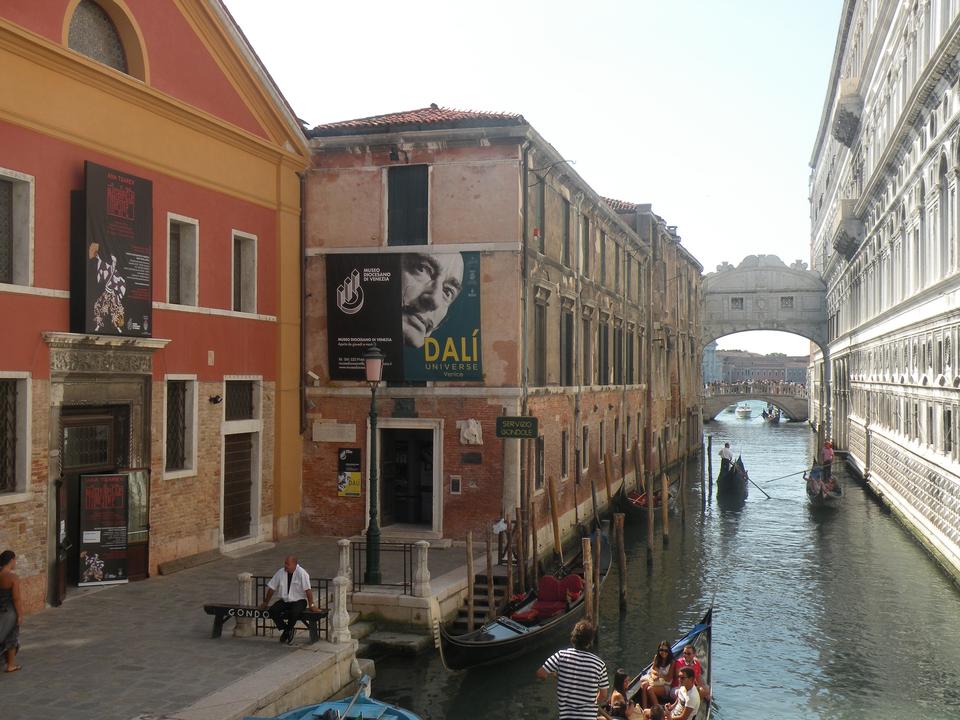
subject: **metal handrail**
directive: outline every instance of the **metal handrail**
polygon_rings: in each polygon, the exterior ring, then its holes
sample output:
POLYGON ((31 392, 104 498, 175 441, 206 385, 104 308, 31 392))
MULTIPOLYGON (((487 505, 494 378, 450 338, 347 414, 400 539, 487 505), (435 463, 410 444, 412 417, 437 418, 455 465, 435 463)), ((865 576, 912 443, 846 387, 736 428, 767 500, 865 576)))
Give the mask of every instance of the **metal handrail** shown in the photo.
MULTIPOLYGON (((381 586, 402 588, 404 595, 412 595, 413 559, 415 545, 412 543, 380 542, 380 553, 391 552, 402 554, 403 577, 402 582, 380 582, 381 586)), ((352 560, 351 569, 353 581, 353 592, 360 592, 364 585, 363 581, 365 570, 366 541, 351 541, 351 556, 352 560)))

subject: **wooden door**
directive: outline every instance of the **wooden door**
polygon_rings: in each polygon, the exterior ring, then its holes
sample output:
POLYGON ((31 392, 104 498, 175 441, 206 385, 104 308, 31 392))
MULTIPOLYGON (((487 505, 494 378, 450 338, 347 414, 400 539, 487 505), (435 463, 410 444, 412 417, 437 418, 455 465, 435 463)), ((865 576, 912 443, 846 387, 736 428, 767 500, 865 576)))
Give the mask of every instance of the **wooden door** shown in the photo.
POLYGON ((225 543, 248 536, 251 531, 252 465, 253 433, 238 433, 224 436, 223 524, 223 534, 225 543))

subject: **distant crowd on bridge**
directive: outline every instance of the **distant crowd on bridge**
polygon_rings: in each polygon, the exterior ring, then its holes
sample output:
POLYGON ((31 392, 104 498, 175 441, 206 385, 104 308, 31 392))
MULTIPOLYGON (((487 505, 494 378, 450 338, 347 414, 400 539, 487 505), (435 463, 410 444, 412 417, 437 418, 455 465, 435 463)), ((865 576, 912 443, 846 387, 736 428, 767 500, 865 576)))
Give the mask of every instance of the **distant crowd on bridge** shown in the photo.
POLYGON ((732 383, 716 381, 704 385, 704 396, 739 395, 760 394, 799 397, 807 397, 806 384, 774 380, 752 380, 732 383))

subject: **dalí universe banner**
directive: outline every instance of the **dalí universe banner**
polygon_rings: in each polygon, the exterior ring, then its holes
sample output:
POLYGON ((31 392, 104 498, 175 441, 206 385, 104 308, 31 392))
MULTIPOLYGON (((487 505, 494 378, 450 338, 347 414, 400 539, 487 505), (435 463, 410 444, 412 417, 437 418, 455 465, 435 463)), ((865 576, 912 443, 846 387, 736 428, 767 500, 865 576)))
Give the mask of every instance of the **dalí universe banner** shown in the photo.
POLYGON ((84 475, 80 477, 80 526, 81 530, 79 580, 80 586, 123 583, 128 581, 127 564, 128 530, 128 483, 126 474, 84 475))
POLYGON ((386 356, 383 379, 391 381, 454 381, 482 379, 480 305, 480 257, 478 252, 447 252, 432 247, 399 253, 344 255, 326 255, 326 269, 330 374, 332 379, 362 380, 364 376, 363 354, 371 344, 376 344, 386 356))
POLYGON ((85 256, 86 268, 83 277, 83 289, 75 288, 73 292, 82 292, 84 297, 83 327, 79 332, 139 336, 150 336, 152 309, 152 185, 150 181, 87 161, 85 194, 86 200, 85 256))

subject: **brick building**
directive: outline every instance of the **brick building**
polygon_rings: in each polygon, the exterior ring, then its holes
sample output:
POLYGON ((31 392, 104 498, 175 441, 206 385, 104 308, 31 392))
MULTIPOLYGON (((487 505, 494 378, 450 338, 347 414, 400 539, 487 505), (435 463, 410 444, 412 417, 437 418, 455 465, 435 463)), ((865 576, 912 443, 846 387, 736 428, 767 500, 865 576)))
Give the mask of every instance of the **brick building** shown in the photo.
POLYGON ((304 447, 304 525, 316 532, 344 535, 362 532, 366 524, 370 393, 362 380, 360 356, 373 339, 387 355, 386 383, 377 393, 380 514, 384 535, 460 538, 523 505, 536 509, 540 531, 548 525, 547 478, 555 478, 565 533, 591 510, 591 486, 604 505, 607 471, 615 490, 625 476, 632 485, 636 457, 651 468, 676 462, 684 447, 699 447, 699 295, 701 267, 681 245, 676 231, 644 205, 608 200, 598 195, 520 115, 430 108, 319 126, 308 132, 313 159, 306 181, 305 368, 315 380, 307 392, 308 435, 304 447), (529 415, 539 419, 539 437, 528 441, 496 438, 495 423, 498 415, 529 415))
POLYGON ((0 355, 0 546, 18 551, 28 609, 57 604, 83 578, 80 547, 101 534, 81 532, 81 476, 129 471, 126 577, 145 577, 167 560, 274 537, 298 529, 300 507, 299 172, 307 166, 307 147, 298 122, 219 0, 156 3, 152 0, 15 0, 0 7, 0 314, 4 319, 4 350, 0 355))

